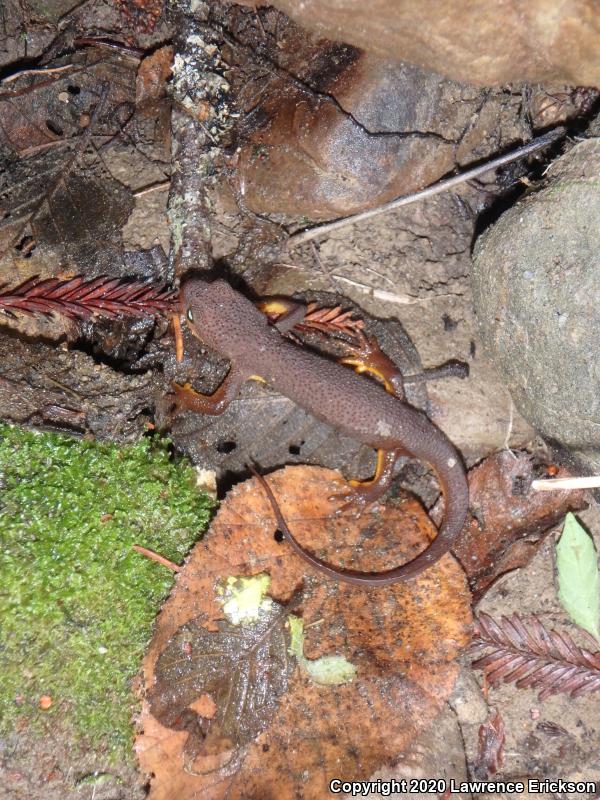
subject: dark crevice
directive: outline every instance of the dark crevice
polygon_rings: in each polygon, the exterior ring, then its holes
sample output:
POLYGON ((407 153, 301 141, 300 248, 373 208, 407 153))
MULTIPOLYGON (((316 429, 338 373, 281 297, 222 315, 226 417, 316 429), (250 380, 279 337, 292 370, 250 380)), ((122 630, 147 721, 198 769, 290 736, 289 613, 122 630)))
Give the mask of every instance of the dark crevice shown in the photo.
POLYGON ((57 136, 63 136, 64 130, 59 126, 51 120, 46 120, 45 122, 46 126, 51 133, 57 136))
POLYGON ((119 373, 125 375, 135 375, 144 374, 147 370, 146 366, 138 367, 136 354, 132 353, 131 360, 125 357, 112 356, 98 349, 97 344, 91 341, 83 339, 79 339, 70 345, 70 349, 79 351, 89 356, 98 365, 106 366, 119 373))
POLYGON ((224 454, 228 454, 234 451, 237 447, 237 443, 234 441, 225 441, 217 444, 216 447, 217 452, 224 454))

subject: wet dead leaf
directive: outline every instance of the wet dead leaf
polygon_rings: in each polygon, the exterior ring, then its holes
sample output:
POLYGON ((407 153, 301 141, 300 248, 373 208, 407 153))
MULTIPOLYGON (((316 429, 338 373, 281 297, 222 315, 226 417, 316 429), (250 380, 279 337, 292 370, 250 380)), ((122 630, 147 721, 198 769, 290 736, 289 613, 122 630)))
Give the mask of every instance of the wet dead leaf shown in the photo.
POLYGON ((121 262, 121 230, 133 208, 132 193, 113 177, 106 163, 105 148, 124 137, 130 145, 133 136, 123 134, 135 111, 135 72, 138 60, 105 49, 85 48, 69 57, 48 63, 45 73, 24 70, 0 92, 0 146, 6 163, 0 179, 0 250, 2 273, 12 280, 16 271, 20 280, 35 274, 45 277, 63 269, 91 274, 111 271, 112 266, 121 262))
POLYGON ((292 666, 287 650, 288 644, 284 629, 286 617, 283 608, 271 603, 252 624, 234 624, 226 620, 217 621, 217 631, 209 631, 195 620, 179 628, 156 664, 156 685, 150 696, 152 714, 171 729, 188 731, 189 736, 184 749, 186 765, 191 768, 197 756, 240 750, 266 728, 276 711, 278 699, 287 689, 292 666), (212 705, 196 705, 198 698, 209 697, 212 705))
POLYGON ((48 62, 45 68, 47 74, 25 71, 0 91, 0 147, 21 157, 25 157, 57 147, 68 155, 70 148, 86 127, 101 100, 94 122, 94 135, 106 140, 119 133, 125 120, 131 116, 135 101, 135 76, 138 60, 125 53, 103 48, 85 48, 67 57, 48 62))
MULTIPOLYGON (((527 453, 504 450, 488 458, 469 471, 470 504, 471 514, 452 550, 465 569, 476 600, 480 599, 487 590, 501 575, 525 565, 531 560, 549 529, 560 521, 568 510, 580 510, 586 506, 584 492, 535 492, 530 489, 532 479, 538 477, 533 457, 527 453)), ((568 473, 562 468, 557 475, 567 477, 568 473)), ((434 517, 439 514, 440 509, 436 507, 434 517)))
MULTIPOLYGON (((344 774, 359 778, 397 757, 439 712, 453 686, 457 672, 456 658, 469 640, 470 600, 462 570, 449 555, 414 582, 369 590, 328 580, 313 569, 275 536, 275 524, 269 504, 255 481, 250 479, 229 492, 204 540, 194 548, 159 619, 144 665, 145 698, 137 749, 143 771, 153 774, 150 799, 206 797, 319 798, 325 796, 330 778, 344 774), (325 685, 314 681, 307 662, 328 668, 336 655, 336 681, 325 685), (302 622, 302 664, 290 652, 290 622, 297 627, 302 622), (258 576, 258 582, 243 582, 249 576, 258 576)), ((364 569, 383 569, 414 557, 435 533, 420 504, 411 499, 368 510, 360 519, 332 514, 341 501, 329 497, 345 487, 338 474, 327 469, 297 466, 274 473, 268 478, 294 535, 317 555, 339 564, 364 569)), ((298 629, 293 650, 299 651, 298 629)))
POLYGON ((99 274, 112 272, 111 267, 122 262, 122 228, 133 208, 133 199, 130 191, 111 176, 102 163, 96 160, 84 170, 73 166, 67 173, 64 160, 56 154, 47 154, 16 164, 0 183, 0 203, 4 204, 8 216, 4 223, 0 223, 0 256, 3 274, 12 280, 17 276, 21 279, 37 274, 46 277, 60 269, 68 269, 72 273, 99 274), (22 250, 29 243, 27 251, 22 250))
MULTIPOLYGON (((135 205, 131 190, 113 176, 147 170, 145 174, 160 173, 160 148, 154 147, 152 133, 135 103, 135 82, 138 59, 127 53, 101 47, 82 47, 67 58, 50 61, 43 69, 18 71, 0 92, 0 145, 6 166, 0 177, 0 271, 5 286, 14 286, 35 276, 66 278, 80 273, 87 276, 132 274, 164 281, 164 262, 149 264, 153 256, 138 258, 123 251, 123 229, 135 205), (122 163, 130 163, 129 173, 122 163)), ((59 317, 25 319, 20 315, 13 319, 2 315, 0 323, 32 338, 76 340, 82 329, 59 317)), ((113 325, 109 333, 85 331, 99 341, 99 349, 119 359, 133 346, 139 350, 151 333, 152 325, 136 332, 113 325)))

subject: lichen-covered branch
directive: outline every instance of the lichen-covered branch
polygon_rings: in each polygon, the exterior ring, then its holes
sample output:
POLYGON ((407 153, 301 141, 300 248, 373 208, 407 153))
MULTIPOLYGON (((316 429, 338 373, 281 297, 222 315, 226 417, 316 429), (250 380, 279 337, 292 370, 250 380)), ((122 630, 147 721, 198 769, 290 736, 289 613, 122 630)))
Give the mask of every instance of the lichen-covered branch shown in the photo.
POLYGON ((209 24, 210 5, 192 0, 170 0, 169 11, 175 32, 175 53, 173 69, 172 160, 173 171, 169 201, 169 214, 171 229, 171 263, 172 277, 177 277, 192 269, 207 269, 211 268, 210 227, 208 211, 207 189, 215 179, 222 144, 231 124, 228 96, 229 85, 224 75, 226 67, 221 57, 219 29, 209 24))

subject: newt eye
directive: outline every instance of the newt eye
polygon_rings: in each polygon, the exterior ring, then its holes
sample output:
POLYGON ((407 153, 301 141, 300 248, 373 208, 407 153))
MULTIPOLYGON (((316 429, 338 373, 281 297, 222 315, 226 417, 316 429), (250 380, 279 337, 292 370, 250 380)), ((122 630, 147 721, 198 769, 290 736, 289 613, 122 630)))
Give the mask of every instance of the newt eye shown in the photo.
POLYGON ((191 309, 188 309, 187 313, 187 317, 189 321, 193 322, 193 314, 191 309))

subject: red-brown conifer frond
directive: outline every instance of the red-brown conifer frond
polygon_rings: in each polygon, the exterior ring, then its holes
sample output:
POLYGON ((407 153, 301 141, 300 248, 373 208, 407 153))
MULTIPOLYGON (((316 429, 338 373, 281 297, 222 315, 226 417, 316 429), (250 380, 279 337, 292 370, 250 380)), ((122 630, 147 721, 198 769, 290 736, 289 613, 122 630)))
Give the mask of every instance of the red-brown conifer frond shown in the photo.
POLYGON ((302 329, 313 328, 329 334, 334 333, 343 333, 353 337, 357 337, 359 333, 364 327, 364 320, 353 317, 353 310, 342 311, 341 306, 319 308, 316 303, 310 303, 307 308, 306 314, 304 318, 295 328, 302 329))
POLYGON ((539 688, 539 699, 543 700, 556 693, 567 693, 573 698, 600 690, 600 650, 594 653, 576 645, 568 634, 555 631, 547 631, 537 618, 531 617, 525 622, 516 613, 509 618, 504 616, 499 622, 481 612, 476 620, 474 647, 478 649, 493 648, 486 654, 473 662, 473 666, 483 670, 487 680, 491 685, 497 685, 500 681, 513 682, 519 688, 539 688))
POLYGON ((140 317, 175 314, 178 309, 177 292, 163 286, 131 279, 102 276, 90 279, 80 275, 66 280, 55 278, 39 279, 36 275, 13 288, 0 285, 0 310, 12 316, 17 312, 47 315, 55 313, 74 319, 88 319, 95 315, 112 318, 126 316, 140 317))

